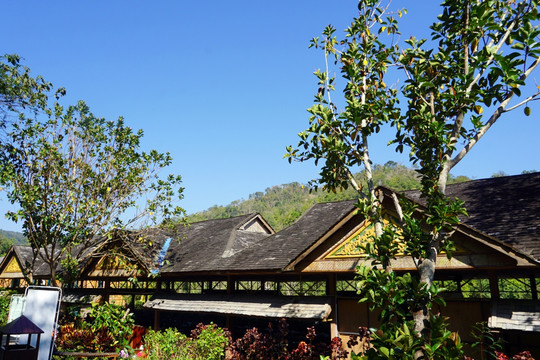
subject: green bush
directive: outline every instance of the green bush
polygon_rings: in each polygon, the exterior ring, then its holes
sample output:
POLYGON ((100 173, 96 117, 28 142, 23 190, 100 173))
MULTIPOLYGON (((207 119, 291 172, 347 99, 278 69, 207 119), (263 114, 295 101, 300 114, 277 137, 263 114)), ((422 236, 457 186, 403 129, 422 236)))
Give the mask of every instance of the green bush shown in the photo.
POLYGON ((129 309, 125 309, 118 305, 107 303, 102 305, 93 304, 90 312, 88 316, 89 318, 88 322, 93 331, 98 331, 105 328, 109 334, 112 334, 118 342, 118 347, 128 346, 129 338, 132 334, 134 324, 134 320, 129 312, 129 309))
POLYGON ((129 311, 117 305, 106 303, 102 305, 93 305, 91 310, 86 319, 78 315, 70 314, 65 318, 70 320, 70 323, 65 323, 59 328, 59 332, 56 341, 56 345, 59 350, 64 351, 103 352, 117 352, 128 346, 129 338, 132 333, 134 321, 129 311))
POLYGON ((178 357, 181 345, 187 337, 176 330, 177 329, 169 328, 163 331, 159 331, 149 330, 144 339, 145 347, 148 360, 173 359, 180 358, 178 357))
POLYGON ((196 356, 195 359, 219 360, 224 358, 226 349, 229 347, 231 340, 230 333, 214 324, 207 325, 199 324, 196 329, 193 330, 191 334, 196 356))
POLYGON ((11 301, 11 295, 15 292, 7 291, 2 291, 0 294, 0 326, 2 326, 6 324, 8 319, 10 303, 11 301))
POLYGON ((163 331, 157 331, 151 330, 144 336, 144 342, 148 360, 176 359, 177 360, 220 360, 224 358, 226 350, 229 346, 230 342, 230 337, 229 332, 213 324, 207 325, 200 324, 191 333, 190 338, 173 328, 169 328, 163 331))

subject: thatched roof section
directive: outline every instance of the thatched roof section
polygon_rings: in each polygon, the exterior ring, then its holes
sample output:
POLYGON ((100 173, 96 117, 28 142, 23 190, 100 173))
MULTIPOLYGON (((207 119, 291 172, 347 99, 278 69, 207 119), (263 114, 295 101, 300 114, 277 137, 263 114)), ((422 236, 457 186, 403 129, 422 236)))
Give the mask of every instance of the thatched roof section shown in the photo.
MULTIPOLYGON (((48 264, 44 262, 40 255, 37 255, 34 261, 34 254, 32 249, 30 246, 20 245, 14 245, 12 249, 14 253, 13 255, 17 258, 24 272, 27 273, 29 269, 32 269, 33 264, 33 277, 42 278, 46 278, 50 277, 51 272, 48 264)), ((9 251, 4 260, 8 261, 11 259, 9 251)), ((44 255, 46 250, 40 248, 40 253, 44 255)))
POLYGON ((540 304, 534 303, 534 302, 512 299, 511 301, 505 300, 493 302, 490 311, 491 315, 488 320, 488 326, 491 328, 495 328, 507 330, 516 330, 540 332, 540 304))

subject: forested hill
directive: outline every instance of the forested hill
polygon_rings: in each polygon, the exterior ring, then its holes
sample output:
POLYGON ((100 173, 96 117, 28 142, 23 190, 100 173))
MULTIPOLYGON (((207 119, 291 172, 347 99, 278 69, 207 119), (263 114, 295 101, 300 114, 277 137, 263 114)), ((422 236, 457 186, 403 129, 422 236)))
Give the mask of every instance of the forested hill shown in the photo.
POLYGON ((28 245, 27 240, 22 233, 18 232, 8 231, 4 230, 0 230, 0 256, 4 256, 12 245, 28 245))
MULTIPOLYGON (((334 194, 319 190, 310 192, 311 188, 307 185, 295 182, 287 184, 275 186, 268 188, 263 192, 257 192, 250 195, 248 199, 235 201, 225 206, 214 206, 204 211, 189 215, 188 222, 231 217, 254 212, 260 213, 276 231, 280 230, 291 224, 304 212, 316 202, 329 202, 355 198, 355 192, 351 188, 334 194)), ((373 165, 374 180, 377 185, 384 185, 398 191, 404 190, 415 189, 419 187, 419 181, 415 170, 393 162, 389 162, 385 165, 373 165)), ((467 181, 467 176, 451 177, 449 183, 467 181)), ((361 182, 364 177, 362 173, 357 173, 356 177, 361 182)))
POLYGON ((7 239, 11 240, 14 244, 21 245, 26 245, 27 241, 23 234, 21 232, 17 232, 4 230, 0 230, 0 241, 7 239))

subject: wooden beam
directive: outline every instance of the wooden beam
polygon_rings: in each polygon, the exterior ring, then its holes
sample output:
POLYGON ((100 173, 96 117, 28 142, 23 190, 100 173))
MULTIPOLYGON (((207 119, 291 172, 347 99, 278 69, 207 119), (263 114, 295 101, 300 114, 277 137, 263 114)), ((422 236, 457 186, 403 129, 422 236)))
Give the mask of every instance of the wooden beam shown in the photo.
POLYGON ((105 284, 104 299, 105 302, 109 302, 110 294, 110 288, 111 290, 110 284, 110 280, 106 279, 108 280, 105 280, 105 284))

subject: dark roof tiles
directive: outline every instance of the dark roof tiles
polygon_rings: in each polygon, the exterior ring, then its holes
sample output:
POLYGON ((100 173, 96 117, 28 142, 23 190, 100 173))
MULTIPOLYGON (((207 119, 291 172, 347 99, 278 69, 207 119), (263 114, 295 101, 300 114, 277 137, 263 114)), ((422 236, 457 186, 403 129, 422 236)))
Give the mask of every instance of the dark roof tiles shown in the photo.
POLYGON ((171 246, 167 258, 168 264, 163 267, 163 272, 201 272, 218 270, 224 268, 224 263, 227 263, 229 258, 246 246, 256 243, 270 234, 266 232, 256 232, 239 229, 249 221, 259 215, 255 214, 248 214, 231 218, 204 221, 193 223, 185 228, 180 228, 175 241, 171 246))
POLYGON ((354 205, 355 201, 341 201, 339 202, 315 204, 294 223, 287 228, 258 242, 252 246, 246 248, 230 259, 227 265, 227 270, 282 270, 355 209, 354 205))
MULTIPOLYGON (((469 216, 462 219, 465 224, 494 237, 532 256, 536 259, 540 259, 540 171, 536 173, 476 180, 447 186, 446 195, 452 198, 459 198, 464 202, 469 216)), ((418 191, 406 191, 406 195, 422 203, 418 191)))

